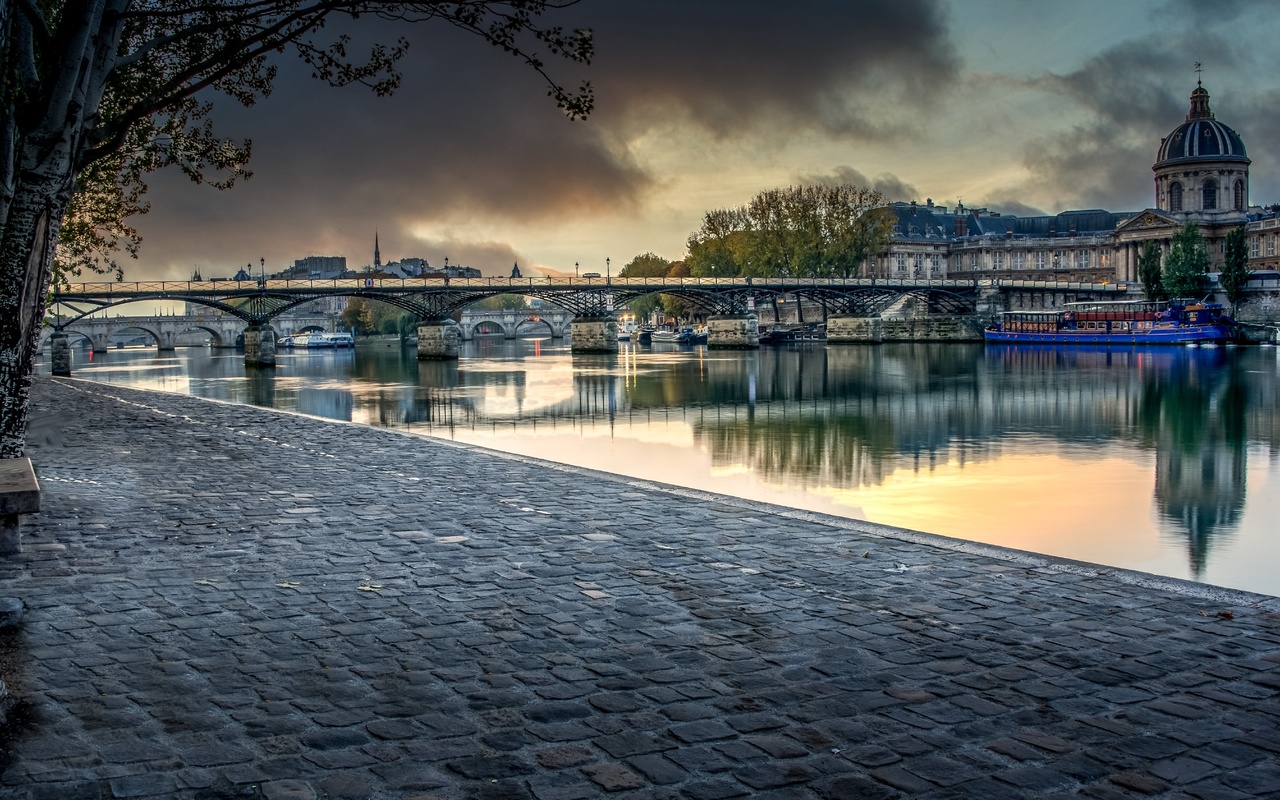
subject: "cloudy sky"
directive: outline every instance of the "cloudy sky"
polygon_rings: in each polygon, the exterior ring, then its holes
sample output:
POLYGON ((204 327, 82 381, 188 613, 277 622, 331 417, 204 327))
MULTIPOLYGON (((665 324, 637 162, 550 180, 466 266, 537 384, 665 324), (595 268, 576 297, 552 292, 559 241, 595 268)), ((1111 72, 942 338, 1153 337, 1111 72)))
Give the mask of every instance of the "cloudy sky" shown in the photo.
POLYGON ((283 55, 275 93, 250 110, 219 101, 215 121, 221 135, 252 139, 254 178, 225 193, 192 184, 176 171, 152 176, 152 212, 136 221, 144 239, 140 260, 126 264, 126 278, 186 278, 197 265, 206 278, 264 258, 270 272, 307 255, 344 255, 355 269, 371 262, 375 227, 384 261, 409 256, 476 266, 488 274, 506 274, 517 259, 527 275, 603 271, 648 250, 676 260, 707 209, 741 205, 759 190, 800 183, 844 181, 877 187, 892 199, 984 206, 1011 213, 1044 213, 1076 208, 1135 210, 1153 205, 1152 163, 1161 138, 1184 120, 1199 60, 1216 118, 1240 131, 1252 160, 1252 203, 1280 202, 1280 80, 1274 43, 1280 39, 1280 3, 1269 0, 854 0, 780 3, 754 0, 586 0, 554 17, 559 24, 594 29, 597 57, 586 70, 550 61, 553 74, 572 87, 584 76, 595 86, 597 110, 586 122, 571 122, 554 108, 537 76, 503 53, 454 30, 430 25, 400 28, 412 43, 397 94, 382 99, 359 87, 332 89, 313 81, 297 59, 283 55))

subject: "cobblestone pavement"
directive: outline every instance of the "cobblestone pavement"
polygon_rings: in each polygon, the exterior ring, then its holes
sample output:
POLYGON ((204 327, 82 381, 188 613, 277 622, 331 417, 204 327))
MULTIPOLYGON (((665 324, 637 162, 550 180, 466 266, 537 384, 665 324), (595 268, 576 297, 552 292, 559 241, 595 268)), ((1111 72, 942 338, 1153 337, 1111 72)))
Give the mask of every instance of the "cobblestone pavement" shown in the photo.
POLYGON ((0 561, 0 594, 22 597, 29 607, 6 681, 34 706, 34 723, 6 733, 1 798, 530 798, 926 798, 1123 797, 1232 798, 1280 796, 1280 600, 1231 593, 647 484, 355 425, 86 382, 38 379, 34 413, 62 412, 32 437, 45 510, 25 525, 25 553, 0 561))

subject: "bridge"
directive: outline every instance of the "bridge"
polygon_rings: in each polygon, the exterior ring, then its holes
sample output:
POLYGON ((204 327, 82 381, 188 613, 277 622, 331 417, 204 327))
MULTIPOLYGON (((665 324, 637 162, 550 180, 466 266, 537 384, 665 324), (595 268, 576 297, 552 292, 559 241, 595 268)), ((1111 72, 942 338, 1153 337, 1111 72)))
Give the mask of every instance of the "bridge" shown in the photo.
POLYGON ((1129 285, 1009 280, 889 280, 870 278, 576 278, 413 278, 393 279, 359 278, 313 281, 283 280, 83 283, 58 285, 53 290, 55 370, 69 369, 69 358, 61 362, 57 353, 69 352, 64 328, 121 304, 157 300, 185 302, 212 308, 243 323, 246 364, 274 366, 276 336, 271 322, 295 307, 327 297, 340 296, 377 300, 409 312, 418 318, 418 357, 424 359, 456 359, 463 332, 452 317, 463 308, 496 294, 516 294, 549 301, 573 315, 570 325, 575 352, 617 352, 615 308, 655 292, 677 296, 708 313, 709 347, 757 347, 758 343, 757 307, 787 295, 819 305, 828 324, 828 341, 875 341, 879 330, 867 323, 890 311, 915 318, 966 317, 1008 308, 1013 296, 1021 307, 1055 307, 1072 300, 1125 297, 1129 285))
MULTIPOLYGON (((212 314, 208 315, 95 316, 82 317, 72 322, 65 322, 45 331, 41 337, 41 348, 60 332, 72 337, 77 337, 95 352, 107 352, 117 334, 134 331, 150 335, 161 352, 174 350, 181 335, 187 333, 204 333, 214 348, 234 348, 245 327, 244 322, 235 317, 212 314)), ((311 330, 327 331, 332 328, 334 318, 329 315, 293 315, 278 320, 280 336, 311 330)))
POLYGON ((463 341, 470 341, 485 328, 495 329, 507 339, 513 339, 522 333, 535 332, 549 332, 552 338, 563 338, 571 334, 571 325, 574 320, 574 314, 557 308, 527 308, 494 310, 468 309, 463 312, 459 322, 460 336, 463 341))

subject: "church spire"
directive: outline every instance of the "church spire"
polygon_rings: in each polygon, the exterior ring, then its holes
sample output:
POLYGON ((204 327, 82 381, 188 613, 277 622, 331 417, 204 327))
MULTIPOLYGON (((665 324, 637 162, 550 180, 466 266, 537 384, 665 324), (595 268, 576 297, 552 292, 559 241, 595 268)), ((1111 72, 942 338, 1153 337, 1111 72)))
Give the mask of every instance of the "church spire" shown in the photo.
POLYGON ((377 229, 375 227, 375 239, 374 262, 374 267, 381 267, 381 262, 378 238, 377 229))

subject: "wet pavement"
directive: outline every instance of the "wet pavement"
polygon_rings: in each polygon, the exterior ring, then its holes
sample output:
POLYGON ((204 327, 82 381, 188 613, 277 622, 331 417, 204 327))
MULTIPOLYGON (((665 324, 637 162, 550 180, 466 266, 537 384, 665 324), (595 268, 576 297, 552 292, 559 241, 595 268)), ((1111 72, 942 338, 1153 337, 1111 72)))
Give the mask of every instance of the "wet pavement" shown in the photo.
POLYGON ((20 597, 28 607, 21 629, 0 641, 5 682, 31 711, 4 732, 0 799, 267 797, 271 800, 343 798, 771 798, 1280 797, 1280 601, 682 490, 376 429, 254 408, 44 376, 34 389, 32 455, 43 487, 42 512, 24 524, 24 553, 0 560, 0 595, 20 597))

